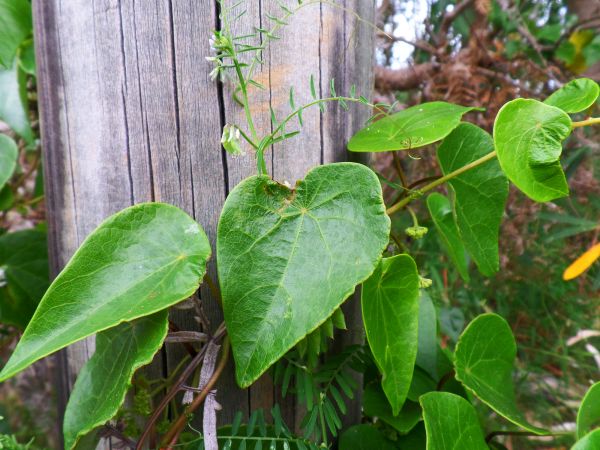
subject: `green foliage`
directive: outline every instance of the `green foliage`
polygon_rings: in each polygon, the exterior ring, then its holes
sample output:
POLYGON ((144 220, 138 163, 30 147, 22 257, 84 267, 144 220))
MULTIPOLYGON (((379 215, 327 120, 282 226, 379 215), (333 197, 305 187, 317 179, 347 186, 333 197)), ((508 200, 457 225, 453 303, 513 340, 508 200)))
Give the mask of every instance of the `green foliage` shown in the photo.
POLYGON ((586 110, 595 103, 600 93, 600 88, 596 82, 587 78, 579 78, 571 81, 549 96, 543 103, 557 107, 569 114, 577 113, 586 110))
POLYGON ((494 125, 494 141, 499 162, 507 177, 522 191, 533 200, 540 202, 550 201, 568 195, 569 191, 559 159, 562 152, 562 141, 570 135, 572 122, 568 115, 560 109, 529 99, 517 99, 506 104, 499 112, 494 125))
POLYGON ((364 425, 356 425, 349 428, 341 435, 339 445, 339 450, 370 450, 374 449, 383 450, 394 450, 397 448, 377 429, 370 425, 362 424, 364 425))
POLYGON ((65 268, 54 281, 46 293, 9 361, 0 374, 1 381, 11 377, 37 360, 81 339, 124 322, 151 314, 183 300, 195 292, 204 275, 206 262, 210 254, 210 247, 207 238, 200 226, 181 210, 172 206, 158 203, 147 203, 128 208, 106 220, 87 238, 65 268))
POLYGON ((362 312, 367 338, 375 360, 383 376, 382 387, 392 407, 393 415, 398 415, 409 389, 417 353, 418 337, 419 276, 415 262, 409 255, 402 254, 389 258, 383 258, 372 275, 363 285, 362 294, 362 312))
POLYGON ((30 2, 26 0, 0 0, 0 67, 9 68, 22 41, 30 35, 32 27, 31 8, 30 2))
POLYGON ((9 137, 5 135, 0 135, 0 189, 2 189, 6 183, 12 176, 16 166, 18 154, 18 149, 16 143, 9 137))
POLYGON ((46 233, 35 229, 7 233, 0 236, 0 286, 0 322, 16 326, 23 329, 27 326, 49 284, 47 248, 46 233))
MULTIPOLYGON (((454 193, 454 208, 457 226, 463 243, 483 275, 490 276, 497 272, 499 267, 498 241, 500 225, 508 195, 508 181, 496 160, 491 160, 452 178, 449 183, 454 193)), ((458 126, 443 142, 438 148, 437 154, 443 173, 447 175, 478 160, 494 150, 493 138, 483 130, 471 124, 464 123, 458 126)))
POLYGON ((24 72, 19 68, 17 60, 14 60, 12 64, 5 69, 0 67, 0 100, 0 119, 7 124, 30 145, 34 142, 34 138, 28 116, 28 104, 26 86, 26 77, 24 72))
POLYGON ((456 449, 467 450, 488 450, 478 419, 476 411, 470 403, 461 397, 450 393, 442 392, 431 392, 421 397, 420 401, 423 409, 423 414, 427 435, 427 450, 452 450, 456 449))
POLYGON ((369 125, 355 134, 348 143, 348 150, 355 152, 377 152, 399 150, 407 150, 424 146, 439 141, 448 135, 452 130, 458 126, 463 115, 477 108, 461 106, 443 102, 431 102, 411 107, 399 112, 385 117, 369 125))
POLYGON ((374 173, 364 166, 351 163, 339 163, 315 168, 292 190, 264 176, 251 177, 239 184, 230 194, 223 208, 218 228, 217 247, 218 269, 222 291, 225 320, 231 339, 238 384, 248 386, 297 343, 327 319, 354 290, 355 286, 366 279, 373 271, 388 240, 389 219, 385 214, 380 185, 374 173))
POLYGON ((363 402, 364 414, 371 417, 380 419, 396 430, 398 433, 405 434, 411 431, 421 419, 421 409, 418 403, 408 400, 404 405, 400 412, 396 414, 393 413, 391 406, 384 393, 381 387, 378 383, 371 383, 365 387, 363 395, 363 402))
POLYGON ((512 332, 507 322, 497 314, 482 314, 471 322, 459 338, 455 353, 455 362, 456 378, 460 381, 480 399, 499 414, 520 427, 537 434, 549 434, 546 430, 530 425, 516 406, 513 380, 512 375, 517 348, 512 332))
POLYGON ((469 281, 467 254, 453 215, 452 206, 450 200, 442 194, 436 193, 432 193, 427 198, 427 206, 433 221, 439 233, 441 240, 447 251, 449 256, 464 280, 469 281))
POLYGON ((591 386, 582 401, 577 416, 577 437, 581 439, 588 433, 595 428, 600 427, 600 382, 591 386))
POLYGON ((79 438, 111 419, 117 412, 122 404, 134 373, 138 368, 151 362, 155 354, 162 345, 168 329, 168 314, 166 309, 155 314, 127 323, 123 324, 97 334, 96 351, 80 372, 69 399, 64 418, 63 430, 66 449, 74 449, 79 438))
POLYGON ((585 436, 581 439, 573 446, 571 450, 595 450, 600 448, 600 429, 596 429, 585 436))

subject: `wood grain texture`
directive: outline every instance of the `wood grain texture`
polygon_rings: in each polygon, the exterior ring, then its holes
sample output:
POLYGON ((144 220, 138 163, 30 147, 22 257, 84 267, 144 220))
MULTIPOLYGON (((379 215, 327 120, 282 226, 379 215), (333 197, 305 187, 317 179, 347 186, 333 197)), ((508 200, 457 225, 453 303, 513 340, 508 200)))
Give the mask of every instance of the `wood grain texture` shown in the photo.
MULTIPOLYGON (((228 192, 242 179, 256 172, 253 155, 233 158, 223 152, 219 142, 224 123, 244 123, 241 107, 232 100, 232 86, 209 81, 210 66, 203 58, 210 53, 208 41, 212 29, 220 26, 215 0, 33 0, 39 92, 52 268, 56 275, 82 241, 105 217, 132 204, 147 201, 162 201, 179 206, 199 220, 214 244, 219 212, 228 192)), ((297 105, 310 99, 309 79, 313 75, 321 95, 328 95, 329 80, 334 77, 338 93, 348 93, 353 83, 360 94, 371 95, 374 30, 356 21, 354 16, 322 3, 303 7, 279 33, 282 39, 272 43, 264 55, 264 64, 258 68, 255 79, 271 87, 264 91, 254 88, 250 91, 259 134, 270 131, 270 106, 280 118, 289 111, 289 86, 295 87, 297 105)), ((304 133, 290 141, 275 146, 273 155, 267 155, 269 168, 276 179, 293 183, 315 165, 348 158, 344 147, 351 133, 361 125, 371 112, 353 106, 348 114, 331 104, 323 115, 316 107, 304 114, 304 133)), ((231 366, 219 386, 218 400, 224 407, 218 416, 221 423, 230 422, 235 412, 270 407, 278 396, 267 376, 246 392, 236 388, 231 366)), ((77 372, 93 351, 93 338, 71 346, 58 356, 61 369, 61 399, 64 403, 77 372)), ((233 26, 236 33, 250 33, 255 25, 270 27, 267 14, 282 15, 276 0, 246 0, 247 14, 233 26)), ((223 320, 220 308, 204 286, 200 291, 203 307, 213 329, 223 320)), ((346 342, 363 340, 356 302, 348 302, 350 332, 340 337, 346 342)), ((367 20, 373 20, 375 0, 339 0, 339 4, 355 11, 367 20)), ((169 345, 154 370, 165 375, 175 365, 181 351, 169 345)), ((189 311, 173 309, 171 319, 181 327, 196 327, 189 311)), ((286 416, 295 423, 300 419, 293 404, 285 406, 286 416)), ((210 275, 216 280, 214 261, 209 268, 210 275)))

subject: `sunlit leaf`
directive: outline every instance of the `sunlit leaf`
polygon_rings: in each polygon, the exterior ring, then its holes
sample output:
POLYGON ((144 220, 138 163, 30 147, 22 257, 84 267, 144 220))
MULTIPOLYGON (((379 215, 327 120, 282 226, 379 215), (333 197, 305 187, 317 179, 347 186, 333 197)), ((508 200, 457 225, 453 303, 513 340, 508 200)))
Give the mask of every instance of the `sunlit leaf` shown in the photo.
POLYGON ((584 397, 580 406, 577 417, 577 434, 578 438, 581 438, 595 428, 600 427, 600 382, 591 386, 584 397))
POLYGON ((427 437, 427 450, 488 450, 476 411, 472 405, 462 397, 446 392, 431 392, 421 397, 420 402, 422 407, 427 437))
POLYGON ((94 354, 81 370, 70 396, 64 418, 63 430, 66 450, 73 448, 81 437, 110 420, 118 411, 130 386, 133 375, 138 368, 151 362, 155 354, 160 348, 168 330, 168 311, 164 310, 155 314, 109 329, 98 334, 96 338, 96 349, 94 354))
POLYGON ((0 374, 0 381, 7 379, 36 361, 76 341, 124 322, 155 313, 181 301, 192 295, 197 289, 204 275, 206 262, 210 254, 210 245, 202 228, 184 212, 174 206, 158 203, 145 203, 128 208, 110 217, 89 235, 63 270, 48 289, 10 359, 0 374))
POLYGON ((600 429, 596 429, 585 436, 576 443, 570 450, 598 450, 600 447, 600 429))
POLYGON ((495 314, 482 314, 476 318, 469 324, 460 337, 455 352, 455 361, 456 379, 475 394, 480 399, 499 414, 518 426, 534 433, 541 435, 549 434, 546 430, 530 425, 517 407, 515 397, 513 379, 513 372, 517 349, 515 339, 507 322, 501 317, 495 314))
POLYGON ((569 82, 549 96, 543 103, 557 107, 568 113, 577 113, 585 110, 595 103, 600 93, 600 88, 596 82, 588 78, 580 78, 569 82))
POLYGON ((431 102, 413 106, 394 114, 385 117, 373 123, 356 133, 351 139, 348 145, 349 150, 355 152, 377 152, 395 150, 405 150, 424 146, 439 141, 448 135, 452 130, 458 126, 464 114, 477 108, 460 106, 444 102, 431 102))
POLYGON ((385 212, 380 185, 376 175, 367 167, 352 163, 338 163, 314 168, 293 190, 264 176, 254 176, 243 181, 231 192, 225 203, 218 226, 217 246, 219 277, 222 290, 225 319, 231 340, 238 384, 244 387, 249 385, 298 342, 327 319, 354 290, 355 286, 363 281, 373 272, 388 241, 390 222, 385 212))
POLYGON ((517 99, 504 104, 496 118, 494 128, 494 141, 500 165, 512 183, 533 200, 544 203, 568 195, 569 191, 565 176, 560 163, 560 158, 562 151, 562 142, 570 135, 572 122, 569 116, 561 109, 530 99, 517 99))

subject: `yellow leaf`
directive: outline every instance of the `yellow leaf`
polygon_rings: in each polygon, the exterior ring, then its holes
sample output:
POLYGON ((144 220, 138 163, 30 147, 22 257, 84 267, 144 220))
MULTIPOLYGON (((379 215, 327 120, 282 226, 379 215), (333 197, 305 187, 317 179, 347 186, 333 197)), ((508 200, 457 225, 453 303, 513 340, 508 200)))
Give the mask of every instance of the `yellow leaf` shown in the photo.
POLYGON ((563 276, 563 280, 570 280, 576 278, 589 268, 596 260, 600 258, 600 243, 595 245, 588 250, 584 253, 577 259, 564 271, 563 276))

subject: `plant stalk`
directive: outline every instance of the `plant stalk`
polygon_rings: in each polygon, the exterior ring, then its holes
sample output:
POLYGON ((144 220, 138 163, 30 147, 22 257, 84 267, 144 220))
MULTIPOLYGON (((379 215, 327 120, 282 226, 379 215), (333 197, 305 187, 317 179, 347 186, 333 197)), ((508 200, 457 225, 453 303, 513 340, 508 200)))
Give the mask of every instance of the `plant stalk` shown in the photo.
MULTIPOLYGON (((452 172, 442 177, 441 177, 426 185, 418 191, 422 194, 427 192, 462 174, 489 161, 497 156, 497 151, 492 151, 484 156, 452 172)), ((387 215, 391 215, 398 211, 415 199, 410 195, 398 201, 398 202, 386 210, 387 215)))
POLYGON ((594 125, 600 124, 600 118, 590 118, 582 121, 572 122, 572 128, 576 128, 594 125))

